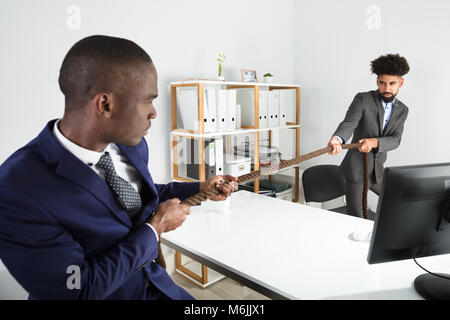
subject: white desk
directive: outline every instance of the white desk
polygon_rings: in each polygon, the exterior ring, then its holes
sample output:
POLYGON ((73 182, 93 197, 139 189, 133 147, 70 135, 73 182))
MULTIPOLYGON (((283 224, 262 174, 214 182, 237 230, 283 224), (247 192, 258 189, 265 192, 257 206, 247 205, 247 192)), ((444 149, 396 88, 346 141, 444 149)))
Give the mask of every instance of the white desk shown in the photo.
MULTIPOLYGON (((193 207, 190 215, 181 227, 173 231, 162 235, 162 243, 267 296, 276 299, 421 299, 412 286, 415 277, 424 273, 412 260, 408 260, 372 265, 367 264, 368 242, 357 242, 350 239, 349 234, 356 230, 371 231, 374 222, 303 205, 239 190, 231 195, 231 212, 226 215, 208 211, 202 206, 193 207)), ((450 264, 450 254, 418 259, 422 265, 432 271, 447 272, 450 264)))
POLYGON ((4 265, 0 259, 0 300, 25 300, 28 298, 28 294, 23 288, 12 276, 9 272, 4 265))

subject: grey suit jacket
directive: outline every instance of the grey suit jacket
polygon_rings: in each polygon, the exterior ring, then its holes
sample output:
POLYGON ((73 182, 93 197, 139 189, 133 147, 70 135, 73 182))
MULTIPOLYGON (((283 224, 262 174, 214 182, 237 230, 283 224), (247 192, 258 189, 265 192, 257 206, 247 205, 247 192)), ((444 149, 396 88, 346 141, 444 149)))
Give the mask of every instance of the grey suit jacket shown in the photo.
MULTIPOLYGON (((375 170, 376 183, 380 183, 383 176, 383 165, 386 160, 387 152, 397 148, 400 144, 405 122, 408 114, 408 107, 397 98, 394 104, 390 119, 384 130, 383 129, 384 110, 381 100, 381 96, 377 89, 369 92, 358 93, 354 98, 346 114, 345 118, 339 125, 334 134, 342 138, 345 142, 353 135, 352 143, 357 143, 360 139, 369 138, 378 138, 379 145, 378 148, 369 153, 369 175, 375 170)), ((347 180, 356 183, 363 183, 363 159, 362 154, 356 149, 349 150, 341 164, 341 168, 347 180)))

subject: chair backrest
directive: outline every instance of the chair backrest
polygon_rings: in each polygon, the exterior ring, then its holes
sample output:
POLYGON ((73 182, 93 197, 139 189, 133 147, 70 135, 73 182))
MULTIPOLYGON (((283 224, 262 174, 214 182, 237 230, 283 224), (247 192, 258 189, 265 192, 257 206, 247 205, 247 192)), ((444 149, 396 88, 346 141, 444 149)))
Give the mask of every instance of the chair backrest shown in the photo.
POLYGON ((319 166, 314 166, 307 169, 303 172, 302 178, 305 200, 307 202, 325 202, 339 197, 345 194, 345 178, 337 165, 317 165, 319 166))

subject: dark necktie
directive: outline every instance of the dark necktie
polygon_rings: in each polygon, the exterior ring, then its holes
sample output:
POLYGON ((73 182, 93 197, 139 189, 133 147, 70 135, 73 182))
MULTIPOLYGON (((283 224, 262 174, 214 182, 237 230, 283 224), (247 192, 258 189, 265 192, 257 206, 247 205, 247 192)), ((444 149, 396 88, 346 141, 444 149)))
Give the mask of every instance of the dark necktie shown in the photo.
POLYGON ((139 193, 135 190, 131 184, 119 176, 118 176, 116 172, 113 164, 112 159, 108 152, 105 152, 101 157, 96 166, 104 171, 105 176, 105 180, 109 186, 115 194, 118 201, 119 201, 130 217, 132 217, 138 213, 142 206, 142 202, 139 193))

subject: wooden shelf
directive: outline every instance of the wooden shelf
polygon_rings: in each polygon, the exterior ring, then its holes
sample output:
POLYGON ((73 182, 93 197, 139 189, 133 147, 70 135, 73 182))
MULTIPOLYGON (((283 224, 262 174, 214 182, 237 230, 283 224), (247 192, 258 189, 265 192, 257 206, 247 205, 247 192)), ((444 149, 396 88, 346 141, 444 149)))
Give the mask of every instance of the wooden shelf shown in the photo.
POLYGON ((207 138, 226 135, 236 135, 249 133, 262 132, 273 130, 291 129, 300 128, 300 124, 293 124, 289 125, 280 127, 262 128, 258 129, 254 128, 250 129, 237 129, 230 131, 221 131, 205 133, 201 134, 182 129, 176 129, 170 132, 171 134, 177 136, 194 137, 203 138, 207 138))
POLYGON ((174 180, 182 182, 200 182, 200 180, 193 179, 191 178, 176 176, 174 176, 173 179, 174 180))
MULTIPOLYGON (((172 131, 170 135, 172 151, 171 153, 172 171, 172 177, 176 177, 183 181, 192 181, 187 178, 179 177, 178 170, 178 156, 176 151, 179 138, 189 138, 198 140, 199 144, 198 158, 200 167, 199 170, 199 181, 205 181, 205 156, 203 152, 205 145, 205 139, 221 136, 226 136, 229 140, 233 135, 254 134, 254 141, 259 141, 260 133, 268 132, 269 136, 269 147, 271 144, 273 131, 288 129, 295 130, 295 156, 299 157, 300 133, 300 85, 271 83, 249 82, 241 82, 210 80, 199 80, 190 79, 190 80, 170 82, 172 131), (227 131, 204 132, 204 91, 206 86, 217 86, 222 88, 231 89, 247 88, 254 91, 254 125, 233 130, 227 131), (283 126, 264 128, 259 128, 259 120, 257 116, 259 113, 259 95, 260 89, 276 90, 289 89, 295 90, 295 120, 287 123, 283 126), (196 88, 198 95, 198 120, 199 126, 198 130, 190 130, 178 128, 177 117, 177 88, 191 87, 196 88)), ((254 156, 255 170, 259 170, 259 142, 254 145, 254 156)), ((297 180, 294 191, 294 197, 293 201, 298 201, 299 195, 299 186, 297 180)), ((259 192, 259 179, 255 178, 255 192, 259 192)), ((295 167, 295 175, 298 181, 299 175, 299 169, 295 167)))

